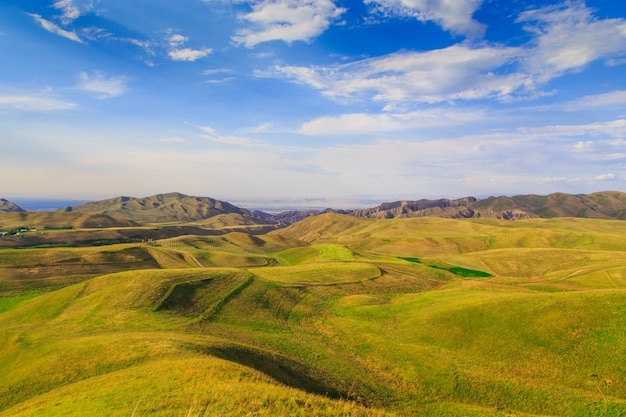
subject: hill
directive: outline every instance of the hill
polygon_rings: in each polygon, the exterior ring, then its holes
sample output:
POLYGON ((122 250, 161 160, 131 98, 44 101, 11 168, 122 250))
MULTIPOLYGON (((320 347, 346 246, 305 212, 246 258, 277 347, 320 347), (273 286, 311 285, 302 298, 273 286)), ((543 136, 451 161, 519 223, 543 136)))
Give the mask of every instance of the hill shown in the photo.
POLYGON ((345 213, 353 216, 371 218, 406 218, 432 216, 450 218, 492 218, 510 220, 537 218, 572 217, 626 220, 626 193, 615 191, 607 191, 588 194, 580 194, 574 195, 562 193, 554 193, 546 196, 528 195, 490 197, 480 200, 473 197, 468 197, 454 200, 444 199, 434 200, 400 201, 382 204, 373 208, 361 210, 352 210, 345 213))
POLYGON ((10 249, 0 251, 0 416, 209 416, 291 416, 296 415, 478 417, 615 416, 626 415, 626 334, 624 330, 626 283, 626 221, 569 218, 525 219, 513 222, 494 219, 403 218, 379 220, 325 212, 261 236, 237 232, 210 236, 187 235, 151 242, 111 245, 104 247, 10 249))
POLYGON ((167 193, 142 198, 126 197, 119 197, 95 202, 91 202, 72 207, 68 207, 59 210, 68 213, 100 213, 121 219, 137 221, 143 223, 174 222, 188 222, 206 219, 214 216, 231 214, 238 215, 240 220, 244 220, 253 224, 261 224, 268 223, 268 219, 263 214, 234 206, 229 203, 206 197, 193 197, 178 193, 167 193))
POLYGON ((178 193, 160 194, 144 198, 126 197, 119 197, 63 208, 58 211, 68 213, 98 213, 118 219, 143 223, 194 222, 205 227, 216 228, 237 226, 272 225, 280 227, 296 223, 309 217, 327 213, 339 213, 357 217, 382 219, 428 217, 457 218, 489 218, 511 220, 538 218, 571 217, 626 220, 626 193, 615 191, 606 191, 589 194, 575 194, 555 193, 545 196, 533 195, 501 196, 482 199, 467 197, 456 199, 417 200, 413 201, 407 200, 383 203, 372 208, 351 210, 337 210, 330 208, 323 210, 294 210, 273 214, 238 207, 229 203, 206 197, 196 197, 178 193))
POLYGON ((0 199, 0 213, 17 212, 23 212, 26 211, 17 205, 5 199, 0 199))
POLYGON ((130 220, 114 218, 108 215, 99 213, 72 213, 50 212, 14 212, 10 213, 0 213, 0 229, 8 229, 20 227, 47 229, 68 229, 91 228, 102 228, 125 227, 138 226, 138 223, 130 220))

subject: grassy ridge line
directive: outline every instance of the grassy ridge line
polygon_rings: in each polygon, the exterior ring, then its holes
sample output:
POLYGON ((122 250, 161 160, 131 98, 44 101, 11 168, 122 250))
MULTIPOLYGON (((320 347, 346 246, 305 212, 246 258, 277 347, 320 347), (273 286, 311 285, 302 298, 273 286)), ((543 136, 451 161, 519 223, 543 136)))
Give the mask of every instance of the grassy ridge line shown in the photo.
POLYGON ((259 268, 249 269, 254 275, 264 280, 279 283, 286 286, 301 285, 330 285, 359 282, 376 278, 380 276, 381 272, 379 268, 369 263, 328 261, 324 262, 311 263, 292 266, 280 266, 265 268, 259 268))
MULTIPOLYGON (((153 387, 156 399, 145 409, 137 399, 145 395, 135 390, 126 397, 109 385, 108 403, 134 407, 148 415, 164 409, 175 415, 198 414, 216 405, 237 414, 229 397, 217 403, 195 390, 199 403, 162 391, 171 359, 200 360, 199 352, 211 353, 211 347, 251 346, 259 359, 271 359, 273 352, 329 374, 325 383, 377 407, 402 415, 462 416, 512 415, 625 416, 626 376, 620 364, 626 363, 626 334, 622 325, 626 316, 623 289, 549 294, 530 290, 526 285, 547 278, 561 278, 598 288, 600 280, 620 282, 626 272, 622 250, 606 250, 614 245, 614 237, 596 236, 592 242, 572 235, 565 248, 489 249, 485 225, 459 225, 470 230, 466 236, 456 230, 440 230, 432 237, 414 228, 418 225, 433 229, 441 222, 385 222, 396 229, 371 235, 339 235, 326 252, 335 258, 358 249, 358 258, 368 256, 369 262, 319 260, 325 244, 290 253, 298 265, 250 269, 278 277, 291 269, 294 274, 284 274, 287 281, 303 276, 311 282, 293 287, 263 279, 251 279, 207 321, 194 321, 195 315, 179 314, 178 310, 154 311, 169 289, 205 279, 208 271, 196 268, 129 272, 92 279, 82 284, 22 302, 0 315, 0 343, 8 349, 0 351, 0 387, 30 403, 38 391, 45 397, 67 392, 95 378, 105 382, 110 374, 133 375, 134 381, 143 380, 153 387), (432 259, 472 267, 485 262, 505 268, 510 264, 510 275, 478 280, 456 280, 447 272, 397 260, 397 256, 422 256, 423 247, 432 259), (355 281, 350 278, 360 266, 389 266, 389 272, 369 281, 355 281), (434 286, 417 286, 420 279, 426 284, 437 280, 438 291, 417 292, 434 286), (195 353, 186 348, 190 343, 204 348, 195 353), (45 394, 46 381, 59 388, 45 394), (344 381, 356 381, 353 392, 344 381)), ((206 302, 229 293, 234 286, 216 287, 210 284, 189 287, 193 311, 201 311, 206 302)), ((58 402, 65 411, 79 409, 70 396, 86 405, 107 403, 95 393, 88 399, 75 392, 62 401, 47 400, 52 409, 58 402)), ((237 380, 228 376, 232 369, 263 370, 256 361, 247 368, 223 361, 222 377, 237 388, 237 380)), ((243 399, 260 414, 272 406, 254 396, 243 399)), ((271 252, 262 239, 250 242, 253 256, 271 252)), ((273 398, 292 395, 274 380, 270 380, 273 398)), ((531 238, 524 245, 555 245, 555 241, 531 238)), ((240 269, 210 269, 214 272, 247 274, 240 269)), ((369 408, 360 407, 350 412, 368 415, 369 408)))
POLYGON ((252 283, 253 279, 253 275, 248 273, 242 282, 232 288, 233 289, 229 292, 216 304, 203 312, 202 317, 201 315, 202 320, 211 320, 214 316, 218 314, 223 307, 231 300, 238 295, 248 286, 252 283))
POLYGON ((337 416, 396 416, 391 412, 367 408, 350 401, 329 399, 318 395, 307 394, 297 389, 281 386, 262 374, 231 362, 207 356, 199 357, 161 359, 89 379, 44 394, 2 412, 0 416, 12 417, 33 416, 33 410, 44 410, 47 417, 102 415, 104 409, 111 416, 216 416, 220 415, 237 416, 310 416, 314 415, 337 416))

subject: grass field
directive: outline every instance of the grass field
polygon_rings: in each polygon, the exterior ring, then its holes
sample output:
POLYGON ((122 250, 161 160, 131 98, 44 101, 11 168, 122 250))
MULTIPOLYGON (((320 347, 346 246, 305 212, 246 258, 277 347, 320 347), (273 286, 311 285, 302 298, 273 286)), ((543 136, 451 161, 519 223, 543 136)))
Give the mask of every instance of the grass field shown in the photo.
POLYGON ((331 214, 309 218, 288 228, 255 237, 237 232, 219 236, 183 236, 154 243, 75 248, 3 249, 0 256, 0 416, 349 416, 625 416, 626 412, 626 228, 620 221, 561 219, 520 221, 420 219, 369 220, 331 214))

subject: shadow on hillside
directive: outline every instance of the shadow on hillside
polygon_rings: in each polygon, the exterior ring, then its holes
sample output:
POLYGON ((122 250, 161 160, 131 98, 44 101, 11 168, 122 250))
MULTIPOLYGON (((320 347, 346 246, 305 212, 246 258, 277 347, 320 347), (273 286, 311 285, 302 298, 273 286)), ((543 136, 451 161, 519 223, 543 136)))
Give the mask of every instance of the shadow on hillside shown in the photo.
POLYGON ((321 371, 290 358, 271 352, 259 350, 249 347, 238 345, 208 346, 202 349, 204 353, 252 368, 268 376, 285 385, 311 393, 317 394, 336 399, 345 399, 349 396, 329 384, 330 377, 322 375, 321 371))

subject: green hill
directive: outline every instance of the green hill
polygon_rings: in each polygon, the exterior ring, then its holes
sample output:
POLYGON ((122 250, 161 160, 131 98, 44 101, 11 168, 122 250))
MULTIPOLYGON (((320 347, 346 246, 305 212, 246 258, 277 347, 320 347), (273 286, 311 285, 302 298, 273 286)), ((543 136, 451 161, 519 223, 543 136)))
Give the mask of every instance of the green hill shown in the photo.
POLYGON ((626 224, 620 221, 567 218, 519 220, 420 218, 378 220, 328 213, 261 236, 236 232, 214 236, 183 236, 140 244, 82 248, 41 248, 0 250, 0 354, 0 416, 186 416, 233 415, 285 416, 302 415, 353 416, 626 416, 626 302, 626 224), (81 277, 69 275, 83 267, 81 277))
POLYGON ((142 198, 126 197, 118 197, 61 209, 62 211, 76 213, 99 213, 109 215, 117 218, 136 221, 144 223, 175 222, 187 222, 201 220, 220 215, 237 215, 234 223, 228 224, 262 224, 268 222, 262 216, 254 212, 237 207, 229 203, 216 200, 206 197, 193 197, 178 193, 167 193, 142 198))
POLYGON ((24 226, 29 228, 48 229, 60 229, 101 228, 125 227, 140 226, 137 222, 130 220, 115 218, 105 214, 95 213, 71 213, 49 212, 9 212, 0 214, 0 228, 5 230, 24 226))

